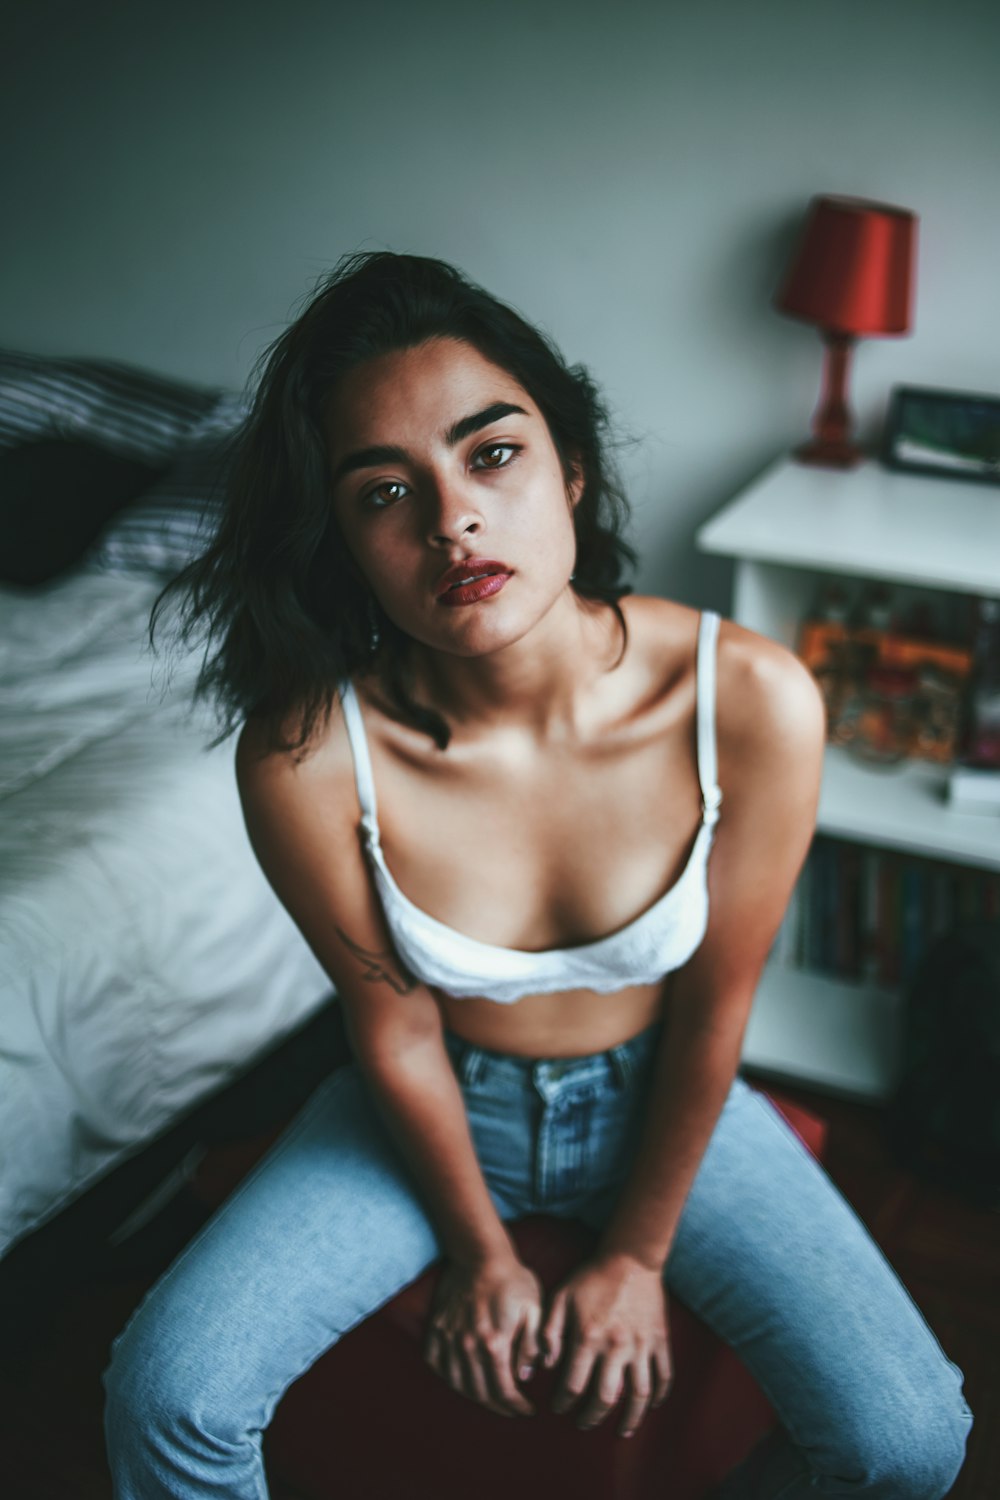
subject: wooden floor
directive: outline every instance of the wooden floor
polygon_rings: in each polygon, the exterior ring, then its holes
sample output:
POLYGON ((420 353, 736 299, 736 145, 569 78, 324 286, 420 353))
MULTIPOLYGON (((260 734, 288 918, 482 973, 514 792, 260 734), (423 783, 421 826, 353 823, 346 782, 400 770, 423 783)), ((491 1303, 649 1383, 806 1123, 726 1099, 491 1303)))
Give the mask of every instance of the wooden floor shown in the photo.
MULTIPOLYGON (((0 1369, 0 1491, 11 1500, 110 1500, 111 1490, 103 1453, 101 1375, 111 1341, 143 1293, 204 1218, 206 1198, 241 1171, 274 1134, 275 1120, 259 1107, 262 1097, 287 1109, 323 1062, 323 1047, 307 1046, 286 1053, 280 1088, 266 1068, 244 1091, 233 1110, 216 1113, 210 1132, 215 1141, 191 1185, 178 1192, 148 1225, 112 1250, 79 1213, 67 1237, 54 1234, 27 1242, 0 1268, 0 1313, 6 1326, 0 1369)), ((976 1419, 965 1468, 952 1492, 953 1500, 996 1500, 1000 1495, 1000 1214, 974 1208, 951 1192, 919 1183, 894 1165, 879 1110, 793 1090, 785 1090, 830 1120, 828 1170, 864 1219, 918 1303, 947 1353, 966 1373, 966 1391, 976 1419)))

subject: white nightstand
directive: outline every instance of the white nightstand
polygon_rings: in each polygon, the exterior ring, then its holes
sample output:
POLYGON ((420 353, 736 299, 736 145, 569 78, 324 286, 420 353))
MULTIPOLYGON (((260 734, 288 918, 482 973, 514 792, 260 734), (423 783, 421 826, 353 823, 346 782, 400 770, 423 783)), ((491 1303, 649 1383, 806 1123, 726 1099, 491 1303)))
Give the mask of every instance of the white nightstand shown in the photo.
MULTIPOLYGON (((849 575, 951 593, 1000 595, 1000 488, 889 470, 870 460, 851 472, 810 468, 787 458, 778 461, 697 532, 701 550, 733 556, 736 560, 732 617, 739 623, 794 648, 799 630, 824 579, 849 575)), ((880 1098, 890 1093, 895 1075, 900 1004, 899 992, 846 981, 771 961, 761 979, 746 1039, 743 1061, 763 1072, 802 1080, 857 1096, 880 1098)), ((836 837, 1000 871, 1000 817, 951 811, 945 803, 946 768, 916 760, 890 767, 867 767, 832 745, 826 755, 816 831, 836 837)))

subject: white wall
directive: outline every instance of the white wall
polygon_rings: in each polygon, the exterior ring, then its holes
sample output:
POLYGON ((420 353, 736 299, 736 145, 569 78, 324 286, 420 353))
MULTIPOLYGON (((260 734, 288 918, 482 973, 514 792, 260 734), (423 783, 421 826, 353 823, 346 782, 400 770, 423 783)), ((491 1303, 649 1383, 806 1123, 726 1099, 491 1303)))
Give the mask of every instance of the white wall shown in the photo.
POLYGON ((861 344, 852 391, 865 433, 877 431, 890 385, 901 381, 1000 392, 1000 83, 997 72, 1000 8, 993 0, 690 0, 686 3, 575 0, 270 0, 31 1, 8 12, 0 71, 0 123, 8 146, 0 176, 4 212, 0 344, 39 351, 111 355, 207 382, 238 383, 317 278, 345 252, 373 246, 436 254, 455 262, 552 332, 568 357, 589 364, 634 443, 623 456, 635 503, 644 587, 726 610, 730 564, 694 554, 695 527, 779 451, 805 435, 820 383, 820 344, 813 330, 777 315, 768 303, 812 193, 839 192, 896 201, 921 215, 916 328, 910 337, 861 344))

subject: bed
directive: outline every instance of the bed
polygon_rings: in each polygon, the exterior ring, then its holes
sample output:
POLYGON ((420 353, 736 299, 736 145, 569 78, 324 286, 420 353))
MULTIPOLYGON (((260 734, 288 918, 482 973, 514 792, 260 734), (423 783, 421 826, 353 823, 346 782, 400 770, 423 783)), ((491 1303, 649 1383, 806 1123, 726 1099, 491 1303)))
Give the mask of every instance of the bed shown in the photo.
POLYGON ((210 530, 229 438, 243 415, 238 399, 106 364, 0 354, 0 947, 0 1256, 275 1046, 330 999, 329 981, 263 878, 247 841, 235 785, 232 740, 207 750, 213 727, 206 710, 193 708, 194 657, 156 658, 145 647, 150 606, 161 587, 210 530))

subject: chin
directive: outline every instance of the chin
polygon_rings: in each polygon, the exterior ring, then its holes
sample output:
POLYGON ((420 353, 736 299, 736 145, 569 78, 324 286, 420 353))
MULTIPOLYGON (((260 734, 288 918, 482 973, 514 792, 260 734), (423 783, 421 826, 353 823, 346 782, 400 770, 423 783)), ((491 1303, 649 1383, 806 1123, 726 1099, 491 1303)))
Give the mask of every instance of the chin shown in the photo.
POLYGON ((429 614, 421 612, 418 617, 386 610, 398 628, 418 644, 429 650, 467 659, 490 656, 516 645, 541 624, 567 594, 572 597, 572 587, 565 578, 560 583, 556 593, 542 600, 506 599, 502 598, 451 610, 435 604, 429 614))
POLYGON ((497 617, 442 622, 434 621, 400 625, 414 641, 426 649, 442 655, 470 659, 489 657, 523 640, 533 627, 536 621, 525 622, 522 618, 515 620, 508 615, 504 620, 497 617))

